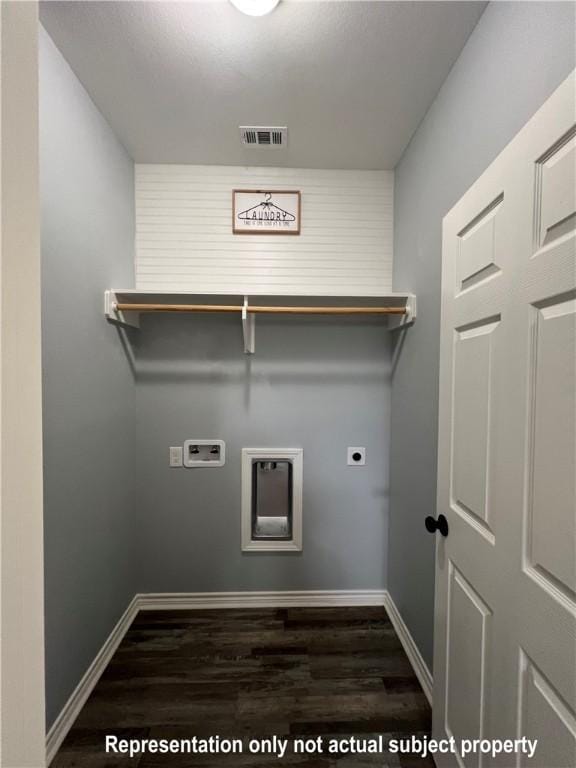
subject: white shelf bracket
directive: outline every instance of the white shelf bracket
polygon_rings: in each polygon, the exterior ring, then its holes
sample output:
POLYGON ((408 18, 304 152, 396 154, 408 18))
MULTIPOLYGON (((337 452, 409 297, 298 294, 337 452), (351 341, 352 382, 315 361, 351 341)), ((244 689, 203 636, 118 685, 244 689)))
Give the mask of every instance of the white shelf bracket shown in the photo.
POLYGON ((404 315, 398 316, 390 316, 388 322, 389 329, 396 329, 408 326, 414 323, 417 315, 417 299, 415 294, 409 294, 406 299, 406 305, 405 303, 406 312, 404 315))
POLYGON ((406 306, 407 313, 405 316, 405 323, 412 323, 415 321, 417 314, 417 299, 415 294, 411 294, 407 299, 406 306))
POLYGON ((242 309, 242 322, 244 342, 244 354, 254 354, 255 350, 255 315, 248 312, 248 297, 244 295, 244 301, 242 309))
POLYGON ((118 300, 115 292, 111 290, 105 290, 105 296, 104 309, 107 320, 114 324, 126 327, 140 328, 140 316, 138 312, 122 312, 117 309, 118 300))

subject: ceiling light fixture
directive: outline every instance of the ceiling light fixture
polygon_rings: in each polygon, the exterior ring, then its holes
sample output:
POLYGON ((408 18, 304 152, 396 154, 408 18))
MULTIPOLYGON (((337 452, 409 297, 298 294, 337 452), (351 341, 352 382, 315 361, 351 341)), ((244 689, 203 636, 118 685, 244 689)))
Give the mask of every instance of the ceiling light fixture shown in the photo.
POLYGON ((279 0, 230 0, 233 5, 240 11, 245 14, 252 16, 261 16, 271 13, 278 4, 279 0))

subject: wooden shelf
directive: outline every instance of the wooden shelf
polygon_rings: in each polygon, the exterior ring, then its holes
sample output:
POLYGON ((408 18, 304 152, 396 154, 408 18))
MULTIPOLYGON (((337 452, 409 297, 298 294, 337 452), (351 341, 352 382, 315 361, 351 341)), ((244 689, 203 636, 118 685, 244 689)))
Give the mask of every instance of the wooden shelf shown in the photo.
POLYGON ((413 323, 416 317, 416 298, 414 294, 392 292, 369 295, 285 295, 257 294, 245 295, 225 293, 200 294, 188 292, 176 292, 140 291, 136 289, 111 289, 105 292, 105 315, 110 322, 124 326, 139 327, 140 313, 237 313, 241 316, 244 336, 244 351, 250 355, 255 350, 255 315, 260 314, 355 316, 377 316, 385 319, 389 328, 399 328, 413 323))

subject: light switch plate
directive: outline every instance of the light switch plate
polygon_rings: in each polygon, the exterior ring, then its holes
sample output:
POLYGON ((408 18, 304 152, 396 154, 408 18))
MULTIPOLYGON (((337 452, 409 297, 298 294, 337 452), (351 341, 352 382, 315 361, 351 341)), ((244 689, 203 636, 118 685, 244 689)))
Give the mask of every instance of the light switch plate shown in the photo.
POLYGON ((183 450, 181 446, 175 446, 169 448, 170 454, 169 463, 170 467, 175 468, 183 466, 183 450))

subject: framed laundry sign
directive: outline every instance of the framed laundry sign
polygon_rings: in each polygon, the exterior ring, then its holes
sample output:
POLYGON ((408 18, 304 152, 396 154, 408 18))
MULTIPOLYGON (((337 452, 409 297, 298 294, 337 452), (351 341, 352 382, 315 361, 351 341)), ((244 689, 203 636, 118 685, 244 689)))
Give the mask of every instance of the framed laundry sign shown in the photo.
POLYGON ((233 234, 265 234, 300 235, 301 205, 301 191, 269 190, 234 190, 232 207, 233 219, 233 234))

